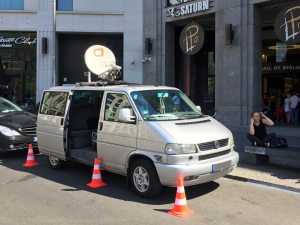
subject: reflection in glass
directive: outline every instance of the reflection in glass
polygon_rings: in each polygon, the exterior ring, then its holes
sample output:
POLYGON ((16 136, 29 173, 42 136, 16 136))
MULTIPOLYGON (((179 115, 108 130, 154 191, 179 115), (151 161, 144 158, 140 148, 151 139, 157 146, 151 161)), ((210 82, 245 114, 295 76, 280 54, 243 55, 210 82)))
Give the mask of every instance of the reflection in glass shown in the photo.
POLYGON ((140 91, 132 92, 131 96, 139 112, 145 121, 146 120, 150 121, 161 120, 165 121, 168 120, 178 120, 193 119, 198 118, 203 116, 201 112, 197 109, 193 102, 183 93, 177 90, 149 90, 145 91, 140 91))

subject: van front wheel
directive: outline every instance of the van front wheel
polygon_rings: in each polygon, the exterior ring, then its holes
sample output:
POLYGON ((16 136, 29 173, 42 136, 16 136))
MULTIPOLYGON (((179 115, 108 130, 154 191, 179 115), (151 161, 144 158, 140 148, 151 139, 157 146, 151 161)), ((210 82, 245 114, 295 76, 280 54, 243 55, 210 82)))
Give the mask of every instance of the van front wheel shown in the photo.
POLYGON ((49 164, 51 168, 56 169, 61 169, 65 168, 65 167, 67 163, 67 162, 57 158, 58 157, 53 156, 49 156, 49 164))
POLYGON ((131 185, 135 193, 136 193, 142 197, 146 197, 147 198, 152 197, 156 195, 160 192, 161 188, 161 185, 156 171, 152 163, 145 159, 137 159, 139 160, 135 161, 131 167, 130 172, 130 177, 131 185))

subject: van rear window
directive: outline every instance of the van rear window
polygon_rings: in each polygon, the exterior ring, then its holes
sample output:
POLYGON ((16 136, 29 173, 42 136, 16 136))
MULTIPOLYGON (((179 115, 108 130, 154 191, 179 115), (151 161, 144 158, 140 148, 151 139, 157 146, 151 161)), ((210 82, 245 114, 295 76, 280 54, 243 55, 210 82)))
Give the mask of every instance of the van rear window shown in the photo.
POLYGON ((45 92, 43 98, 42 103, 40 109, 40 113, 43 114, 58 116, 64 116, 65 112, 65 110, 68 98, 68 92, 45 92))

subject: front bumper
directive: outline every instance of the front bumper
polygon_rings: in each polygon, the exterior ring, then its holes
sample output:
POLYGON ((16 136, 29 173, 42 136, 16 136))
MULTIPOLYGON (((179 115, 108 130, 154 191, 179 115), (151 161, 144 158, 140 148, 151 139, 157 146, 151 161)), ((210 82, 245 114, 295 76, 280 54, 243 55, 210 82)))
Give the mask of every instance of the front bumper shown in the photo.
POLYGON ((14 151, 18 150, 27 149, 29 144, 33 144, 33 148, 37 148, 37 141, 36 137, 28 136, 18 136, 13 138, 1 135, 0 148, 0 152, 14 151))
POLYGON ((239 156, 237 152, 231 151, 230 153, 223 156, 201 161, 196 163, 180 165, 172 165, 160 163, 155 163, 155 165, 161 184, 167 186, 175 187, 177 184, 177 180, 178 176, 182 176, 184 179, 184 185, 187 186, 195 185, 211 181, 224 176, 232 171, 236 166, 239 160, 239 156))

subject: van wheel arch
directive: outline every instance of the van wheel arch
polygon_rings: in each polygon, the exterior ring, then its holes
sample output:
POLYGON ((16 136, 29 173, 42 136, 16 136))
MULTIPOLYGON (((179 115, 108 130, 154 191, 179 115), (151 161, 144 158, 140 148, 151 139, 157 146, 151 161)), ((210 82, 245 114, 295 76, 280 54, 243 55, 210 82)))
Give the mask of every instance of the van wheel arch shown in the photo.
POLYGON ((140 196, 143 197, 147 198, 155 196, 159 193, 161 189, 161 185, 157 171, 153 162, 151 159, 145 156, 139 155, 135 155, 129 159, 127 173, 127 181, 133 191, 140 196), (148 178, 148 181, 146 187, 141 189, 137 183, 136 174, 137 176, 137 170, 143 170, 142 178, 144 176, 148 178))

